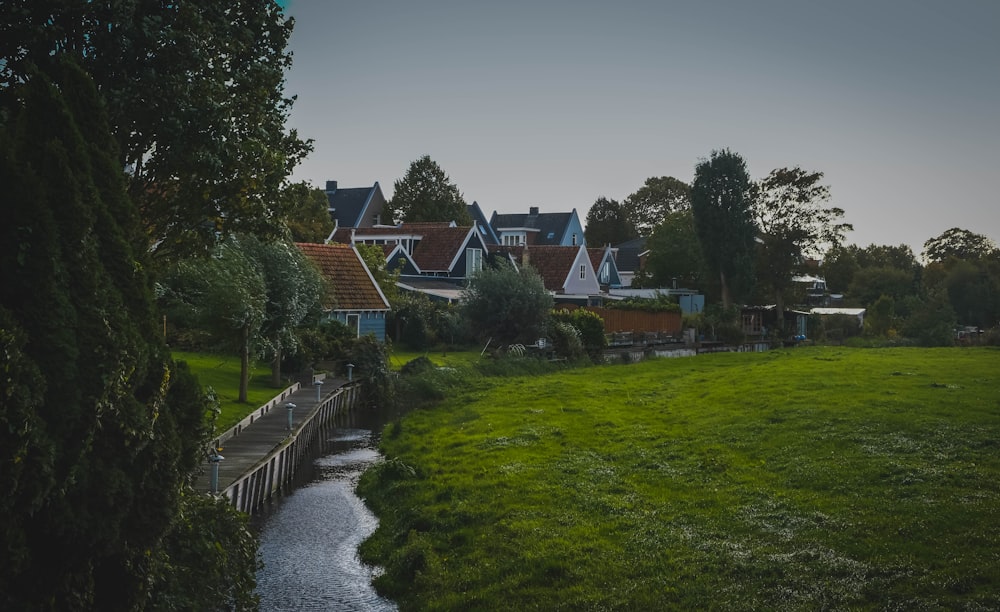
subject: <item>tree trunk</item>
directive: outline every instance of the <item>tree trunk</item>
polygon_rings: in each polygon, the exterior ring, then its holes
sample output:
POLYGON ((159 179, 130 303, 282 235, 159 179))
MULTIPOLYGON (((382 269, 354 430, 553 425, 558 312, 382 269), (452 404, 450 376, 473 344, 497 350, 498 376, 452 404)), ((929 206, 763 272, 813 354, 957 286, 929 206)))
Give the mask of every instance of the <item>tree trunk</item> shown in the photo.
POLYGON ((281 367, 282 351, 280 341, 274 342, 275 350, 275 355, 271 365, 271 386, 277 388, 281 386, 281 367))
POLYGON ((784 334, 785 325, 784 314, 784 307, 783 292, 780 290, 776 290, 775 294, 775 298, 777 315, 776 328, 783 337, 784 334))
POLYGON ((246 325, 242 330, 242 339, 240 351, 241 353, 241 370, 238 401, 243 403, 247 402, 249 374, 249 325, 246 325))
POLYGON ((731 304, 731 298, 728 285, 726 279, 725 272, 720 270, 721 297, 724 310, 728 310, 731 304))

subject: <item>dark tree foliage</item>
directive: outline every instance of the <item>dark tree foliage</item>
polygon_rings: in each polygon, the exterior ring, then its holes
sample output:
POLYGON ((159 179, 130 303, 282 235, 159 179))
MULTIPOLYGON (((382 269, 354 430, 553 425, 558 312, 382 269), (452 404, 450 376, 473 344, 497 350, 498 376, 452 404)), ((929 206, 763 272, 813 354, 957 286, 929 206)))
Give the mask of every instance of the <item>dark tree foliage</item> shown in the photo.
POLYGON ((878 245, 872 244, 863 248, 856 245, 836 245, 827 252, 822 262, 821 269, 830 290, 836 292, 847 292, 855 276, 859 270, 867 268, 890 268, 908 273, 911 277, 916 278, 922 268, 908 245, 878 245))
POLYGON ((602 247, 606 245, 616 245, 634 238, 638 236, 627 218, 622 204, 615 200, 606 198, 602 196, 595 201, 588 212, 586 218, 585 239, 587 244, 593 247, 602 247))
POLYGON ((287 224, 293 242, 316 243, 322 244, 335 229, 335 225, 330 216, 328 199, 324 191, 313 187, 303 181, 289 185, 282 190, 282 196, 287 202, 281 206, 287 210, 287 224))
POLYGON ((389 216, 397 222, 447 222, 454 221, 461 226, 470 226, 472 222, 467 210, 465 201, 456 185, 452 183, 440 166, 426 155, 411 163, 404 177, 395 182, 393 198, 387 203, 389 216))
POLYGON ((240 0, 218 3, 135 1, 92 2, 84 0, 11 0, 0 8, 0 107, 13 105, 12 86, 24 81, 34 65, 44 70, 59 56, 72 55, 92 77, 107 106, 111 129, 117 143, 116 166, 129 168, 128 193, 140 208, 142 249, 151 248, 161 255, 173 256, 210 247, 218 235, 236 231, 275 236, 283 230, 280 189, 292 169, 311 147, 284 127, 293 100, 284 95, 284 73, 292 59, 286 47, 293 23, 272 0, 240 0))
MULTIPOLYGON (((779 312, 783 312, 785 296, 792 286, 792 275, 801 269, 805 257, 819 257, 824 250, 842 243, 845 233, 853 229, 852 225, 841 222, 844 211, 837 207, 825 208, 821 205, 830 199, 829 188, 820 183, 824 174, 817 172, 807 172, 798 167, 774 169, 766 178, 752 185, 751 196, 754 219, 760 232, 757 250, 757 271, 760 284, 770 290, 779 312)), ((783 317, 778 317, 779 327, 783 324, 783 317)))
MULTIPOLYGON (((0 475, 6 494, 2 497, 4 570, 0 575, 0 610, 139 609, 150 595, 150 579, 162 570, 161 542, 174 523, 181 495, 207 436, 203 423, 205 401, 187 370, 174 366, 156 330, 150 283, 145 275, 144 253, 131 249, 138 228, 124 192, 124 181, 97 91, 89 77, 74 64, 61 59, 52 65, 49 78, 36 73, 7 94, 11 119, 0 131, 0 178, 5 186, 6 223, 0 226, 0 345, 4 383, 0 416, 3 458, 0 475)), ((232 574, 227 581, 248 584, 232 574)))
POLYGON ((519 269, 501 259, 495 268, 485 268, 473 277, 463 292, 462 303, 464 313, 477 337, 484 341, 489 339, 493 346, 517 343, 531 343, 543 335, 553 301, 540 276, 529 265, 519 269))
POLYGON ((646 268, 653 287, 679 287, 705 289, 707 278, 706 267, 702 250, 695 231, 694 218, 690 209, 669 212, 665 219, 653 231, 645 244, 649 251, 646 263, 646 268))
POLYGON ((707 266, 720 280, 723 308, 727 310, 734 298, 739 298, 749 291, 753 279, 754 247, 757 229, 753 219, 751 201, 749 195, 750 181, 743 158, 727 149, 712 152, 710 158, 697 163, 691 193, 691 205, 697 233, 707 266))
POLYGON ((923 256, 927 261, 940 263, 951 257, 958 259, 969 260, 987 257, 997 252, 997 245, 986 236, 958 228, 951 228, 940 235, 925 242, 923 256))
POLYGON ((690 209, 690 186, 675 177, 648 177, 642 187, 625 199, 623 206, 627 217, 631 225, 640 236, 648 236, 669 214, 690 209))

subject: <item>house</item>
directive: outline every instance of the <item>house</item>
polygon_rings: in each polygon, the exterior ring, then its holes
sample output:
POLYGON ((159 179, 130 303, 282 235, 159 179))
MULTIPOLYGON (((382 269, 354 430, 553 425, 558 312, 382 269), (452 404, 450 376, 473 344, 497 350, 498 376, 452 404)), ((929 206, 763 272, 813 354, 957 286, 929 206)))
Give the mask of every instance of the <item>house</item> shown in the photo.
POLYGON ((822 307, 811 308, 810 313, 824 317, 835 315, 842 315, 851 316, 857 318, 859 329, 863 328, 866 308, 844 308, 822 307))
POLYGON ((499 244, 507 246, 532 245, 561 246, 580 246, 585 244, 583 228, 575 207, 570 213, 540 213, 538 207, 529 207, 529 214, 503 214, 493 213, 490 224, 497 236, 499 244))
POLYGON ((593 267, 596 272, 598 281, 602 287, 619 289, 622 284, 616 261, 614 255, 614 250, 609 246, 602 248, 587 248, 587 252, 590 258, 593 267))
POLYGON ((342 322, 355 332, 358 337, 371 334, 381 341, 385 340, 386 317, 390 309, 388 301, 354 246, 334 243, 324 244, 296 243, 297 247, 315 264, 329 284, 333 293, 331 303, 326 305, 330 318, 342 322))
MULTIPOLYGON (((766 338, 778 329, 778 315, 777 306, 773 305, 745 306, 741 307, 741 321, 744 334, 751 340, 755 339, 766 338)), ((783 333, 784 337, 806 337, 809 312, 789 309, 785 309, 781 315, 783 333)))
POLYGON ((333 238, 344 242, 382 245, 387 254, 387 269, 398 270, 400 274, 398 286, 405 291, 419 291, 434 299, 452 301, 458 298, 466 279, 481 270, 489 250, 477 226, 458 226, 453 222, 426 222, 422 223, 404 223, 394 226, 359 228, 335 232, 333 238))
POLYGON ((500 240, 494 229, 487 219, 477 202, 473 200, 473 204, 467 205, 467 210, 475 225, 482 236, 484 243, 490 248, 501 244, 500 240))
POLYGON ((513 247, 500 247, 509 254, 517 266, 530 266, 538 272, 546 289, 552 292, 556 303, 573 303, 581 305, 599 305, 603 302, 600 292, 600 285, 589 254, 584 246, 525 245, 513 247))
POLYGON ((615 245, 615 255, 617 268, 619 272, 622 287, 631 287, 633 279, 637 276, 641 277, 649 251, 645 245, 646 239, 641 237, 615 245))
POLYGON ((392 220, 384 218, 386 202, 378 181, 372 187, 352 188, 338 188, 338 181, 326 181, 326 192, 329 213, 337 228, 355 228, 376 226, 392 220))

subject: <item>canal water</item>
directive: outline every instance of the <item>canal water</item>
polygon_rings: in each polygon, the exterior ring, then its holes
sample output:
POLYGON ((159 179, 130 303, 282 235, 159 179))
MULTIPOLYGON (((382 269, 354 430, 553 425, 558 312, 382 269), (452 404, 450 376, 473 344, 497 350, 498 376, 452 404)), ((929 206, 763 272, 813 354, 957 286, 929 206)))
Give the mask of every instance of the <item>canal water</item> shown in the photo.
POLYGON ((255 521, 260 536, 260 550, 264 566, 257 574, 257 586, 262 611, 385 611, 398 609, 394 603, 379 596, 370 584, 378 569, 360 563, 356 548, 377 528, 377 519, 354 493, 358 478, 365 469, 382 458, 377 450, 377 438, 382 424, 351 423, 341 427, 330 427, 321 432, 315 443, 311 461, 300 467, 295 488, 276 502, 255 521))

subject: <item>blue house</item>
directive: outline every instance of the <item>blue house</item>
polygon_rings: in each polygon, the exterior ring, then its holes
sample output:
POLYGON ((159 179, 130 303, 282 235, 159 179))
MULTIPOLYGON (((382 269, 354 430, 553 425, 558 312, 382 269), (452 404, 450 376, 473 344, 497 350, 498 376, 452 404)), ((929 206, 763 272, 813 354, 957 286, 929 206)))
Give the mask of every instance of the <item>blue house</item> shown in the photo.
POLYGON ((500 244, 506 246, 536 245, 543 246, 581 246, 585 244, 583 227, 575 208, 570 213, 540 213, 538 207, 529 207, 529 214, 503 214, 493 213, 490 223, 499 240, 500 244))
POLYGON ((325 191, 328 202, 328 211, 337 228, 349 228, 370 227, 392 222, 388 219, 384 219, 385 199, 378 182, 371 187, 353 188, 340 188, 337 181, 327 181, 325 191))
POLYGON ((390 309, 388 301, 358 252, 353 245, 332 243, 328 244, 296 243, 297 247, 314 263, 329 283, 333 294, 326 307, 328 316, 345 324, 359 337, 372 334, 380 341, 384 341, 387 315, 390 309))

